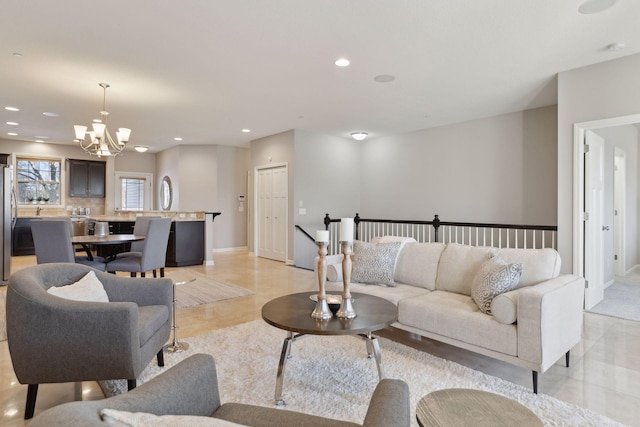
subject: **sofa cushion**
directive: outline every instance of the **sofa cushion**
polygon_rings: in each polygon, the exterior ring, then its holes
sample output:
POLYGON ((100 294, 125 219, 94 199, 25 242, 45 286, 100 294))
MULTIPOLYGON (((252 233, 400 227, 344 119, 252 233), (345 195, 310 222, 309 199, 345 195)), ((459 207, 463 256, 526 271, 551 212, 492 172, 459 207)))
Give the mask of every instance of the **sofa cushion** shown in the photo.
POLYGON ((471 296, 482 312, 486 314, 492 314, 491 309, 491 303, 496 296, 511 290, 516 287, 522 274, 522 264, 509 264, 496 255, 493 255, 481 265, 473 280, 471 290, 471 296))
POLYGON ((401 242, 381 243, 377 244, 359 241, 354 241, 354 247, 351 280, 355 282, 391 286, 395 284, 393 278, 394 268, 401 242))
POLYGON ((491 304, 491 310, 492 314, 497 321, 504 324, 514 324, 517 320, 518 298, 518 289, 513 291, 507 292, 499 295, 494 298, 491 304))
POLYGON ((343 280, 342 269, 342 264, 331 264, 327 266, 327 270, 326 275, 328 281, 333 282, 338 282, 343 280))
POLYGON ((473 279, 481 264, 488 259, 495 249, 490 247, 475 247, 451 243, 446 246, 442 253, 438 267, 436 282, 436 289, 457 293, 469 296, 471 295, 471 286, 473 279))
POLYGON ((140 346, 143 346, 169 319, 169 311, 167 306, 163 305, 151 305, 149 306, 140 306, 138 309, 138 325, 140 346))
MULTIPOLYGON (((411 298, 428 293, 431 291, 419 287, 398 283, 394 287, 372 286, 364 284, 351 283, 350 288, 350 293, 360 293, 380 297, 398 305, 399 301, 407 298, 411 298)), ((334 283, 328 282, 326 286, 326 291, 330 293, 337 293, 341 294, 343 290, 343 283, 334 283)), ((357 299, 354 303, 355 308, 357 312, 357 299)))
POLYGON ((394 274, 394 281, 431 290, 435 290, 438 265, 441 255, 445 247, 444 243, 407 243, 399 253, 394 274))
POLYGON ((90 271, 79 280, 71 284, 63 286, 52 286, 47 291, 48 293, 61 298, 79 301, 100 302, 109 302, 109 299, 104 287, 100 281, 96 276, 94 271, 90 271))
POLYGON ((555 250, 550 248, 540 249, 521 249, 505 248, 496 250, 496 254, 510 264, 517 263, 522 264, 523 270, 519 283, 516 288, 528 286, 557 277, 560 273, 561 261, 559 253, 555 250))
POLYGON ((422 329, 431 333, 487 349, 515 356, 517 355, 517 328, 515 324, 509 325, 502 324, 496 321, 493 316, 482 313, 471 297, 457 293, 436 290, 423 295, 401 300, 398 305, 399 313, 398 321, 403 324, 415 328, 422 329))
POLYGON ((101 417, 108 425, 126 427, 147 427, 151 426, 158 427, 172 427, 179 426, 202 427, 235 427, 243 425, 217 418, 191 415, 165 415, 159 416, 154 414, 141 412, 130 412, 105 408, 100 413, 101 417))

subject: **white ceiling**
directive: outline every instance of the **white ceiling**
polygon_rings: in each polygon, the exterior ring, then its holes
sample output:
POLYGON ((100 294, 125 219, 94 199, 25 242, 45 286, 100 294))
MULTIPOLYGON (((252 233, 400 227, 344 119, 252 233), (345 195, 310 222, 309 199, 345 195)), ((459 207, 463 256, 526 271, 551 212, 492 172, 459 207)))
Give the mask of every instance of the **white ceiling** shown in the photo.
POLYGON ((34 141, 37 136, 49 136, 48 142, 69 143, 73 140, 72 124, 89 124, 101 109, 102 93, 99 82, 111 84, 106 96, 110 127, 132 127, 131 145, 148 145, 156 152, 179 144, 214 144, 246 146, 250 140, 293 129, 345 137, 355 131, 366 131, 373 138, 557 103, 556 73, 640 52, 640 0, 619 0, 612 8, 598 14, 584 15, 576 11, 583 0, 254 0, 111 0, 102 2, 82 0, 3 0, 0 9, 0 107, 17 106, 19 113, 0 109, 0 138, 34 141), (338 69, 332 62, 339 57, 350 58, 351 66, 338 69), (376 83, 373 77, 383 74, 396 76, 392 83, 376 83), (627 43, 624 50, 611 52, 605 46, 620 41, 627 43), (44 111, 59 113, 60 117, 45 117, 44 111), (20 122, 16 130, 5 121, 20 122), (13 129, 19 136, 6 136, 13 129))

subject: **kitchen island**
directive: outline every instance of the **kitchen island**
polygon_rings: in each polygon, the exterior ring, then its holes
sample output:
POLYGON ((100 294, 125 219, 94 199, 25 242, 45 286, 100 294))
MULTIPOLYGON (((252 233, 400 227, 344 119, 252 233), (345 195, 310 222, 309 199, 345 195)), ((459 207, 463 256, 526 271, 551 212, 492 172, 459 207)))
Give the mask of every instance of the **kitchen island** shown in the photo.
MULTIPOLYGON (((92 222, 96 221, 109 223, 109 234, 132 234, 136 217, 141 215, 148 216, 168 217, 172 219, 166 258, 166 267, 175 267, 204 264, 205 258, 205 212, 198 212, 144 211, 146 212, 116 212, 105 215, 78 216, 58 215, 69 217, 74 225, 78 221, 92 222)), ((45 217, 29 216, 31 217, 19 218, 19 227, 14 232, 14 248, 13 255, 35 255, 35 250, 30 230, 30 221, 40 219, 45 217)), ((116 247, 116 253, 128 251, 130 247, 130 242, 116 247)), ((112 248, 105 249, 97 246, 96 251, 98 256, 104 256, 103 251, 108 250, 112 254, 112 248)), ((85 234, 75 231, 81 227, 74 227, 74 235, 85 234)), ((90 230, 93 228, 87 226, 82 230, 90 230)))

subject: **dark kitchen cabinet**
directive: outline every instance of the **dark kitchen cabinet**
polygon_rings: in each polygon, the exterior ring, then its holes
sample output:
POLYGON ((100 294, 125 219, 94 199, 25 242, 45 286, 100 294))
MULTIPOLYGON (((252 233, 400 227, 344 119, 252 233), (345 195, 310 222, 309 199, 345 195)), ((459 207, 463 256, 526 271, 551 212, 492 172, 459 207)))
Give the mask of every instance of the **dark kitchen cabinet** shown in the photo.
POLYGON ((105 172, 106 170, 104 162, 95 161, 73 160, 69 159, 69 197, 80 197, 105 198, 105 172))
POLYGON ((202 265, 204 261, 204 221, 174 221, 171 226, 166 257, 166 267, 176 267, 192 265, 202 265))
POLYGON ((33 218, 16 218, 15 226, 12 232, 12 256, 35 255, 35 249, 31 229, 31 225, 30 223, 33 218))

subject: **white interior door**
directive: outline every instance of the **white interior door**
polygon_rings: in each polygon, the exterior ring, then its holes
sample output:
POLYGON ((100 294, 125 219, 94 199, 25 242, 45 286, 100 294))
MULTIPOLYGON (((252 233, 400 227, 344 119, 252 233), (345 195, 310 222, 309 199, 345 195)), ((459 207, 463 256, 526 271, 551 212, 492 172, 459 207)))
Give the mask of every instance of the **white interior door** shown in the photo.
POLYGON ((287 215, 288 197, 288 174, 286 166, 277 167, 258 170, 257 194, 258 198, 257 224, 258 244, 258 256, 285 262, 286 258, 288 219, 287 215))
POLYGON ((614 178, 614 264, 614 275, 622 276, 626 274, 625 253, 625 223, 626 201, 626 153, 622 150, 616 147, 615 151, 614 178))
POLYGON ((584 265, 585 275, 588 285, 585 290, 585 308, 590 309, 603 299, 604 289, 604 280, 603 265, 604 261, 603 250, 604 241, 603 236, 604 229, 603 225, 604 209, 604 139, 591 131, 585 131, 585 138, 585 153, 585 211, 587 215, 584 232, 585 236, 584 265))

